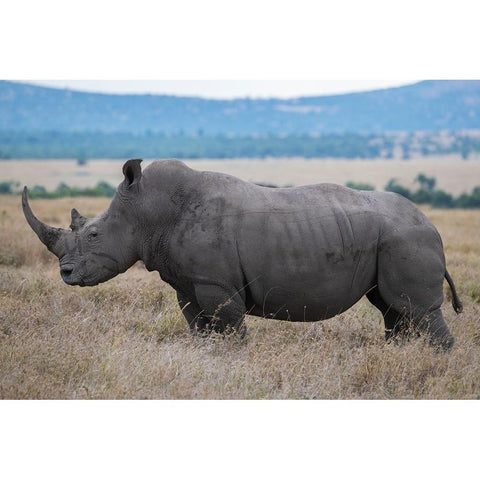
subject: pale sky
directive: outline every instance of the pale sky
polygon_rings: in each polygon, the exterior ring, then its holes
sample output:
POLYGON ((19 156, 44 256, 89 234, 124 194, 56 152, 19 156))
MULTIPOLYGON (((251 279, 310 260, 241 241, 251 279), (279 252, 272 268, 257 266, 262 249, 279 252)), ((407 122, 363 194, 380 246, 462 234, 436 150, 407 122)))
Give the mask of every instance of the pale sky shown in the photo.
POLYGON ((229 99, 242 97, 261 98, 275 97, 280 98, 287 98, 303 96, 324 95, 362 91, 391 87, 414 83, 419 80, 287 80, 162 80, 157 81, 151 80, 22 80, 25 82, 54 87, 93 92, 112 93, 138 93, 167 94, 183 96, 197 96, 209 98, 229 99))

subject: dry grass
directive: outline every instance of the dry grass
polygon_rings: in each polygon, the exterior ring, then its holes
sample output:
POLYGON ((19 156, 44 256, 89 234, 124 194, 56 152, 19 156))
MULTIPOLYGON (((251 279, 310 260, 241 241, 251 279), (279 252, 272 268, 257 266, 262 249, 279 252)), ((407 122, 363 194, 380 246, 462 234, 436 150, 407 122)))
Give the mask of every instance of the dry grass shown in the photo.
MULTIPOLYGON (((480 212, 427 210, 441 232, 445 243, 449 269, 455 280, 465 307, 462 316, 456 316, 448 302, 444 304, 444 314, 458 342, 450 354, 437 354, 420 338, 402 346, 384 344, 380 314, 364 300, 339 317, 321 323, 293 324, 251 317, 247 318, 249 333, 246 340, 213 338, 205 339, 191 338, 172 291, 155 273, 149 273, 139 264, 125 274, 94 288, 68 287, 59 278, 57 261, 40 243, 23 220, 19 197, 0 197, 0 398, 209 398, 259 399, 263 398, 372 399, 421 399, 480 398, 480 280, 478 273, 480 266, 480 212)), ((32 206, 42 219, 57 225, 69 225, 69 209, 74 205, 86 214, 100 213, 109 201, 104 199, 35 200, 32 206)))

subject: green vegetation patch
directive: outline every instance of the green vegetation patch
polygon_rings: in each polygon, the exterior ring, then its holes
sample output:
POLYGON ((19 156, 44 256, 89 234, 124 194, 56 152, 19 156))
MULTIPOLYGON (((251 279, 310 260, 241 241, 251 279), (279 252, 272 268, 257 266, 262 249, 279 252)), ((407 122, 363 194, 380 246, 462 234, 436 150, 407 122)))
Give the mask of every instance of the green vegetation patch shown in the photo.
POLYGON ((386 184, 385 191, 393 192, 401 195, 417 204, 428 204, 435 208, 459 208, 463 209, 480 208, 480 186, 475 187, 470 194, 464 193, 457 197, 441 190, 435 188, 437 180, 433 177, 428 177, 422 173, 417 176, 415 180, 420 186, 416 191, 412 191, 398 183, 397 179, 392 179, 386 184))
MULTIPOLYGON (((101 181, 94 187, 81 188, 77 187, 71 187, 65 183, 60 183, 54 191, 49 191, 43 186, 36 185, 31 189, 29 189, 29 196, 34 199, 41 198, 46 198, 83 197, 112 197, 117 189, 106 182, 101 181)), ((15 181, 0 182, 0 194, 19 194, 20 183, 15 181)))

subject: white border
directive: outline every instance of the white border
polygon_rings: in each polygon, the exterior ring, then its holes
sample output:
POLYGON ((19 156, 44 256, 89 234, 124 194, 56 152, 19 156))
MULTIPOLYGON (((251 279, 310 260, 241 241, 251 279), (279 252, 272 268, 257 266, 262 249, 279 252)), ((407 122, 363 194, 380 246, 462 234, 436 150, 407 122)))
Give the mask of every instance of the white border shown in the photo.
POLYGON ((3 402, 2 407, 2 432, 0 443, 2 454, 2 470, 10 473, 5 478, 75 479, 94 478, 231 478, 308 478, 312 476, 330 478, 428 478, 469 478, 477 470, 476 443, 473 438, 465 438, 465 426, 459 414, 459 407, 468 418, 468 431, 477 432, 480 424, 476 402, 425 401, 421 402, 389 401, 142 401, 129 402, 119 401, 37 401, 33 402, 3 402))
POLYGON ((377 0, 321 2, 312 0, 278 1, 177 0, 173 2, 146 0, 128 2, 88 0, 66 3, 61 0, 6 0, 2 5, 2 26, 0 33, 2 52, 1 77, 5 79, 139 79, 188 80, 305 79, 408 80, 414 78, 480 78, 478 55, 478 17, 474 1, 458 0, 454 3, 425 0, 384 1, 377 0))
MULTIPOLYGON (((2 5, 2 28, 0 34, 2 48, 1 77, 5 79, 223 79, 353 79, 480 78, 478 55, 478 19, 473 2, 403 1, 348 1, 324 2, 300 0, 293 2, 254 1, 232 2, 218 0, 161 2, 139 0, 125 3, 88 0, 81 2, 14 0, 2 5)), ((5 402, 0 403, 2 468, 8 478, 54 478, 179 477, 188 474, 197 478, 293 477, 322 476, 333 478, 362 474, 371 478, 448 477, 466 478, 476 471, 476 443, 468 433, 478 431, 479 416, 477 402, 226 402, 5 402)))

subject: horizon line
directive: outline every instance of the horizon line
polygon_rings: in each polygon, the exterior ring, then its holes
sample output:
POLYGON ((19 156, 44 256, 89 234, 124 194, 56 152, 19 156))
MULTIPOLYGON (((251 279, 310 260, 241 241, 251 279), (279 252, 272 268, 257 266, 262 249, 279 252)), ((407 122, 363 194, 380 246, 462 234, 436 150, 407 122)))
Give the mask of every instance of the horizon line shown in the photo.
MULTIPOLYGON (((169 97, 199 99, 223 101, 242 100, 292 100, 305 98, 331 97, 363 93, 367 93, 410 86, 427 80, 421 80, 399 81, 386 86, 358 87, 341 91, 323 92, 315 93, 311 91, 305 93, 289 94, 272 93, 236 94, 219 94, 181 93, 170 90, 160 91, 143 90, 139 91, 109 91, 100 87, 75 87, 71 85, 54 85, 49 82, 75 82, 84 80, 57 80, 13 79, 4 81, 30 86, 54 90, 67 91, 78 93, 86 93, 102 95, 127 96, 165 96, 169 97)), ((200 80, 196 81, 188 80, 180 80, 174 83, 190 82, 191 83, 196 82, 200 83, 215 82, 221 83, 233 82, 233 80, 200 80)), ((92 80, 93 82, 153 82, 145 80, 136 81, 116 80, 92 80)), ((288 80, 279 80, 275 83, 282 82, 296 82, 288 80)), ((239 83, 253 82, 254 81, 239 81, 239 83)), ((173 81, 160 81, 158 82, 166 82, 173 83, 173 81)), ((328 81, 318 80, 319 83, 328 81)), ((262 80, 257 82, 271 82, 262 80)), ((307 82, 312 83, 309 79, 307 82)))

